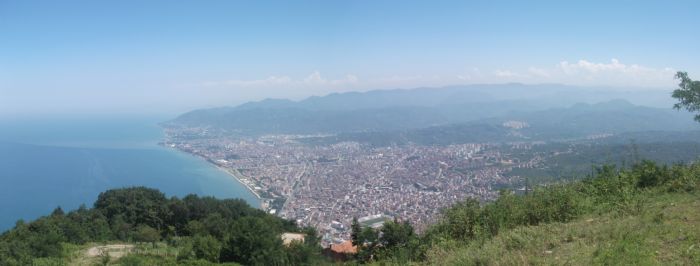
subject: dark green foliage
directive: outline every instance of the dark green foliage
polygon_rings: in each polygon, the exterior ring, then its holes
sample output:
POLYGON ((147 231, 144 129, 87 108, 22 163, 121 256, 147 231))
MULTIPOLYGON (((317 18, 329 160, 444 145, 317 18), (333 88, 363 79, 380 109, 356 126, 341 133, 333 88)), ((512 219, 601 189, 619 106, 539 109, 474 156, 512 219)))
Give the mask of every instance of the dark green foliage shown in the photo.
POLYGON ((700 186, 700 178, 698 178, 698 173, 700 173, 700 164, 694 164, 688 167, 685 167, 681 165, 675 165, 670 169, 671 175, 670 173, 671 178, 667 182, 665 185, 666 189, 670 192, 690 192, 696 189, 700 186))
POLYGON ((284 264, 286 260, 282 243, 278 233, 274 232, 269 228, 275 228, 274 220, 255 217, 244 217, 231 224, 225 242, 221 255, 222 261, 233 261, 240 262, 247 265, 280 265, 284 264))
MULTIPOLYGON (((182 199, 175 198, 167 199, 160 191, 142 187, 110 190, 100 194, 92 210, 82 206, 78 209, 67 213, 58 207, 48 216, 42 217, 30 223, 18 222, 15 228, 0 235, 0 265, 31 265, 39 258, 44 258, 41 263, 61 260, 71 254, 65 247, 66 243, 75 244, 119 240, 155 243, 164 239, 179 249, 178 263, 187 264, 208 265, 219 262, 237 262, 249 265, 307 265, 314 261, 320 261, 320 248, 315 231, 299 228, 293 223, 250 207, 242 200, 220 200, 210 197, 187 196, 182 199), (282 246, 280 236, 284 232, 299 232, 303 230, 309 234, 305 242, 288 248, 282 246)), ((145 265, 162 264, 159 258, 135 255, 125 257, 119 260, 120 265, 145 265)), ((173 257, 169 265, 177 263, 173 257)))
POLYGON ((406 247, 411 239, 415 237, 414 230, 411 224, 407 221, 399 222, 400 221, 386 222, 381 229, 381 233, 380 244, 384 247, 389 249, 406 247))
POLYGON ((287 264, 292 265, 318 265, 324 262, 323 258, 321 255, 321 248, 315 229, 311 229, 309 230, 305 230, 306 237, 304 243, 293 242, 286 248, 287 258, 287 264))
POLYGON ((529 225, 536 225, 541 223, 562 222, 567 222, 575 218, 579 213, 577 198, 574 191, 570 187, 557 185, 550 187, 537 189, 525 196, 525 210, 526 218, 525 222, 529 225))
POLYGON ((356 217, 353 217, 353 219, 351 225, 351 237, 352 243, 354 246, 358 246, 361 244, 360 239, 361 227, 356 217))
POLYGON ((659 166, 655 163, 651 161, 645 160, 640 163, 635 165, 633 168, 633 172, 638 176, 638 180, 637 185, 640 187, 651 187, 656 186, 667 181, 670 177, 670 172, 666 166, 659 166))
POLYGON ((144 224, 157 229, 162 228, 165 220, 169 218, 170 212, 166 204, 166 199, 163 193, 157 190, 143 187, 137 187, 130 189, 125 189, 109 190, 100 194, 94 205, 95 209, 100 210, 109 221, 118 216, 120 216, 123 222, 130 224, 144 224))
POLYGON ((362 228, 355 218, 353 220, 352 230, 353 244, 358 247, 357 259, 361 262, 366 262, 374 260, 391 260, 396 263, 406 263, 412 260, 419 259, 420 240, 411 224, 407 221, 400 221, 396 220, 387 222, 379 229, 374 229, 370 227, 362 228))
POLYGON ((320 239, 315 228, 311 227, 304 227, 301 232, 306 235, 303 243, 294 242, 286 248, 287 256, 287 263, 290 265, 316 265, 323 264, 324 260, 323 256, 321 255, 322 251, 320 243, 320 239))
POLYGON ((443 227, 445 231, 451 239, 462 240, 466 241, 467 240, 473 239, 482 234, 482 226, 480 218, 482 217, 480 203, 474 199, 470 199, 459 203, 448 209, 444 213, 443 223, 438 226, 443 227))
POLYGON ((204 236, 195 236, 193 239, 193 243, 192 245, 194 254, 197 259, 203 259, 212 262, 218 262, 222 246, 220 242, 217 239, 210 235, 204 236))
POLYGON ((63 216, 65 214, 61 207, 60 206, 56 208, 55 208, 52 213, 51 216, 63 216))
POLYGON ((359 260, 364 262, 369 261, 376 255, 377 250, 377 246, 379 238, 379 232, 370 227, 366 227, 361 229, 359 237, 358 243, 362 243, 358 247, 358 252, 357 257, 359 260))
POLYGON ((389 259, 397 263, 403 264, 409 262, 408 261, 420 259, 421 251, 419 250, 420 246, 420 238, 415 234, 414 229, 408 221, 396 221, 385 223, 380 232, 380 236, 378 240, 381 249, 379 252, 378 259, 389 259))
POLYGON ((155 243, 160 240, 160 232, 157 230, 147 225, 139 225, 133 233, 133 235, 132 239, 138 242, 146 242, 153 243, 155 247, 155 243))

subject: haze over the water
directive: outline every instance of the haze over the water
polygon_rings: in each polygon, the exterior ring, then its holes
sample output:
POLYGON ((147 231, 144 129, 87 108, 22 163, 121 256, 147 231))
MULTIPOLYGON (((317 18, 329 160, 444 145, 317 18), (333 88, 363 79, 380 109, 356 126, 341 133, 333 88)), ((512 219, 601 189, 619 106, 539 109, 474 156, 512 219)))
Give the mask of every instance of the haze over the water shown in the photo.
POLYGON ((270 97, 295 99, 334 92, 460 84, 521 82, 530 84, 545 83, 623 87, 629 89, 672 89, 675 84, 671 76, 678 70, 700 73, 696 60, 700 57, 697 13, 699 1, 650 2, 642 1, 541 1, 535 2, 509 1, 469 3, 465 1, 428 1, 421 3, 407 3, 403 1, 326 1, 269 3, 229 1, 190 2, 152 1, 1 1, 0 11, 0 117, 31 115, 89 113, 177 113, 196 108, 236 104, 270 97))

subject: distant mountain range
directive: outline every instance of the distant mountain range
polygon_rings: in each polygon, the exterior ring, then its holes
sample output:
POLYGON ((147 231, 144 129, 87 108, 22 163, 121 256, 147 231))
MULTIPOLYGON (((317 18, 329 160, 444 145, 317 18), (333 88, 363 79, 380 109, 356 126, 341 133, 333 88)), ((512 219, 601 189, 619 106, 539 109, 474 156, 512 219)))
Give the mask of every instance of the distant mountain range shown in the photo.
MULTIPOLYGON (((525 112, 515 112, 497 117, 466 122, 417 129, 373 132, 347 132, 328 137, 308 138, 306 142, 324 144, 345 141, 355 141, 382 146, 387 145, 413 143, 427 145, 445 145, 458 143, 481 142, 570 140, 583 139, 600 135, 613 135, 624 134, 631 137, 638 136, 646 140, 655 136, 662 136, 661 132, 671 132, 700 130, 700 126, 692 120, 692 115, 674 110, 639 106, 633 105, 623 100, 615 100, 596 104, 577 104, 567 108, 553 108, 541 111, 525 112), (523 128, 512 128, 508 123, 522 124, 523 128), (639 132, 636 134, 628 134, 631 132, 639 132), (645 134, 640 132, 654 132, 645 134)), ((673 136, 686 136, 673 133, 673 136)))
POLYGON ((308 134, 323 133, 337 135, 323 141, 359 140, 373 142, 384 139, 394 142, 414 142, 430 144, 440 144, 458 142, 530 139, 577 138, 594 134, 631 132, 655 130, 687 130, 698 129, 691 115, 666 108, 657 108, 634 105, 630 102, 670 106, 669 97, 664 91, 626 91, 607 88, 583 88, 552 84, 542 85, 501 84, 497 85, 478 85, 400 90, 382 90, 363 92, 338 93, 320 97, 312 97, 299 101, 272 99, 246 103, 238 106, 196 110, 184 114, 163 125, 170 126, 205 127, 240 135, 281 134, 308 134), (522 128, 503 126, 508 121, 525 124, 522 128))

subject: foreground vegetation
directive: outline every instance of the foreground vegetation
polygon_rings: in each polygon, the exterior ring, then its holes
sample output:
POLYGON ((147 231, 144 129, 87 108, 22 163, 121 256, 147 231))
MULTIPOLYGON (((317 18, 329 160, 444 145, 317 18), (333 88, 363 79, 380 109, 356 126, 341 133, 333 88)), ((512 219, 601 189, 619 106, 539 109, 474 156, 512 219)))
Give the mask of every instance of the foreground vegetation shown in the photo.
POLYGON ((60 208, 55 209, 51 215, 40 218, 30 223, 19 221, 13 229, 0 235, 0 265, 55 265, 76 264, 95 261, 86 257, 85 249, 98 243, 138 243, 136 252, 117 259, 104 255, 98 261, 103 264, 116 263, 120 265, 150 265, 166 263, 192 265, 205 265, 221 262, 233 262, 250 265, 312 264, 314 259, 320 258, 320 249, 313 229, 296 227, 293 222, 287 221, 250 207, 243 200, 220 200, 209 197, 187 196, 181 199, 174 197, 169 199, 157 190, 139 187, 111 190, 101 193, 91 210, 85 207, 66 213, 60 208), (309 236, 304 243, 295 243, 287 247, 283 245, 279 235, 284 232, 304 232, 309 236))
MULTIPOLYGON (((470 199, 444 210, 442 219, 420 235, 415 232, 408 221, 387 222, 382 229, 362 228, 353 222, 353 241, 359 248, 359 253, 349 263, 460 265, 508 264, 700 264, 700 217, 697 210, 700 205, 700 164, 663 166, 650 161, 643 161, 625 169, 605 165, 585 180, 537 187, 520 196, 504 190, 495 202, 485 203, 470 199)), ((331 263, 323 259, 314 230, 298 228, 294 224, 250 207, 240 200, 221 200, 191 196, 167 199, 158 191, 145 188, 115 189, 102 193, 92 209, 83 208, 67 213, 58 208, 50 215, 29 223, 18 222, 15 228, 0 235, 0 265, 63 265, 67 264, 162 265, 210 265, 227 262, 248 265, 314 265, 331 263), (134 248, 119 258, 106 256, 85 258, 85 248, 106 243, 135 243, 134 248), (307 234, 305 242, 284 247, 279 236, 284 232, 303 232, 307 234)))
POLYGON ((653 196, 647 199, 642 212, 628 215, 617 213, 610 213, 603 215, 589 214, 569 223, 553 223, 536 226, 522 226, 501 233, 491 239, 467 243, 443 242, 429 250, 425 264, 438 265, 600 265, 700 265, 700 215, 697 211, 700 207, 700 201, 697 195, 689 194, 664 194, 653 196))

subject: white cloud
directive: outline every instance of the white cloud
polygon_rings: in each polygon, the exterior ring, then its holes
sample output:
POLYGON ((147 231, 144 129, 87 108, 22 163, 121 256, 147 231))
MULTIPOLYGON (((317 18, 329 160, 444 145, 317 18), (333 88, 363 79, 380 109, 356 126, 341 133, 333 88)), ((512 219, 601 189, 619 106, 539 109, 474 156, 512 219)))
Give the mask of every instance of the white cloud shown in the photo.
POLYGON ((528 69, 528 73, 533 76, 548 78, 551 77, 551 72, 545 69, 535 67, 531 67, 529 68, 528 69))
POLYGON ((388 83, 399 82, 397 83, 408 82, 416 81, 420 80, 424 78, 422 75, 404 76, 392 75, 394 76, 384 77, 378 78, 373 81, 383 83, 388 83))
POLYGON ((354 84, 358 83, 359 79, 357 76, 351 74, 347 74, 344 79, 333 80, 332 79, 331 84, 335 85, 350 84, 354 84))
POLYGON ((265 79, 249 80, 237 80, 215 81, 211 81, 203 82, 202 85, 207 86, 225 86, 248 87, 262 86, 275 85, 286 85, 292 82, 292 79, 286 76, 276 77, 278 76, 271 76, 265 79))
POLYGON ((360 85, 368 89, 382 89, 405 88, 428 87, 442 86, 456 83, 438 75, 393 75, 391 76, 379 77, 368 80, 360 85))
POLYGON ((348 74, 344 77, 339 79, 333 79, 329 80, 322 77, 319 71, 315 71, 302 79, 296 80, 287 76, 273 76, 263 79, 242 80, 238 79, 234 79, 222 81, 208 81, 200 83, 199 85, 207 87, 222 87, 245 88, 258 88, 273 87, 278 88, 282 86, 298 88, 307 87, 330 86, 337 86, 350 85, 358 83, 359 79, 356 75, 348 74))
POLYGON ((484 75, 479 68, 474 67, 470 70, 462 74, 458 74, 456 77, 458 81, 472 81, 477 80, 484 77, 484 75))
POLYGON ((497 70, 493 72, 496 77, 505 78, 527 78, 530 76, 523 74, 522 74, 508 70, 497 70))
POLYGON ((326 85, 339 86, 357 83, 359 80, 357 76, 350 74, 346 75, 344 78, 338 79, 334 79, 328 80, 322 77, 319 71, 315 71, 311 74, 303 79, 303 83, 307 85, 326 85))
POLYGON ((565 80, 573 82, 578 78, 590 83, 613 85, 653 86, 665 86, 674 84, 673 78, 674 70, 668 67, 658 68, 643 66, 636 64, 627 64, 621 63, 618 59, 612 58, 609 63, 597 63, 584 60, 580 60, 575 63, 570 63, 566 61, 562 61, 557 65, 556 70, 560 71, 563 75, 565 80))
POLYGON ((353 90, 385 89, 394 88, 431 87, 460 84, 522 82, 523 83, 559 83, 573 85, 583 85, 633 87, 666 87, 675 85, 673 78, 675 70, 669 67, 656 68, 637 64, 624 63, 614 58, 607 62, 595 62, 583 59, 574 62, 564 61, 546 67, 540 66, 532 66, 522 69, 507 69, 485 70, 474 68, 450 76, 424 75, 393 75, 363 79, 353 74, 349 74, 333 78, 324 77, 320 71, 316 70, 305 76, 295 78, 288 76, 271 76, 262 79, 242 80, 238 79, 204 82, 196 85, 208 87, 216 87, 222 89, 236 88, 244 90, 254 90, 262 94, 267 89, 278 91, 283 90, 300 94, 307 93, 320 94, 353 90))
POLYGON ((322 78, 319 71, 316 71, 314 72, 305 78, 303 80, 304 83, 309 84, 322 84, 326 83, 326 80, 322 78))
POLYGON ((675 72, 672 68, 667 67, 661 68, 656 68, 644 66, 637 64, 624 64, 619 60, 614 58, 607 62, 600 63, 590 61, 583 59, 573 63, 567 61, 563 61, 552 67, 546 68, 536 67, 532 66, 523 71, 509 70, 504 70, 500 69, 493 72, 493 77, 499 82, 553 83, 561 83, 575 85, 629 86, 654 87, 661 87, 672 86, 674 83, 673 76, 675 72))
POLYGON ((609 64, 603 63, 596 63, 590 62, 586 60, 580 60, 576 63, 572 64, 567 61, 563 61, 558 64, 559 69, 563 70, 566 74, 577 73, 581 71, 592 73, 595 73, 608 71, 612 71, 625 72, 628 66, 620 63, 617 59, 613 58, 609 64))

